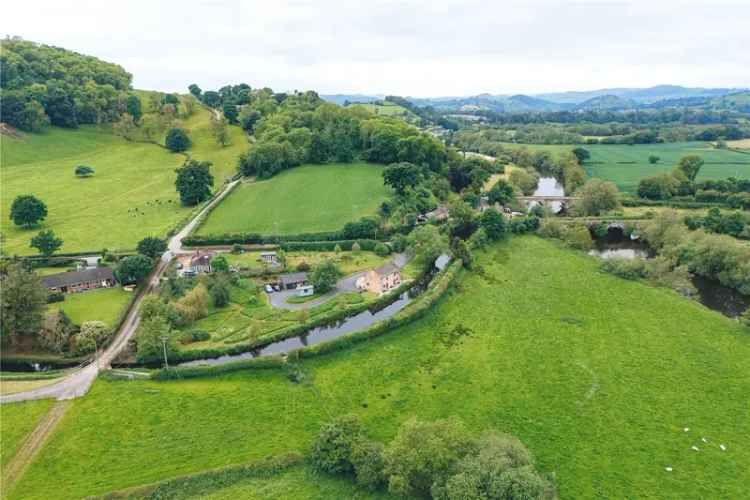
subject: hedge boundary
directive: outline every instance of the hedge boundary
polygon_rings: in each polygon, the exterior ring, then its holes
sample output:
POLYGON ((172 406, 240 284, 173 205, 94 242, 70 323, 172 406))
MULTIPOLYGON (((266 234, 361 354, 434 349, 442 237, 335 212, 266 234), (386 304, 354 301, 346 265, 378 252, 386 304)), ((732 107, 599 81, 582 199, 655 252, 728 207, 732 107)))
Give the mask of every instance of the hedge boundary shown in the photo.
MULTIPOLYGON (((350 333, 329 341, 291 351, 286 358, 282 355, 246 359, 212 366, 178 367, 159 370, 151 376, 155 380, 167 380, 216 375, 251 368, 278 369, 286 367, 289 361, 297 361, 345 349, 357 344, 383 335, 396 328, 412 322, 424 316, 451 288, 462 271, 461 260, 455 260, 448 267, 436 274, 427 290, 392 317, 378 321, 365 329, 350 333)), ((283 339, 283 332, 279 332, 271 342, 283 339)), ((287 337, 295 335, 287 331, 287 337)))
POLYGON ((84 497, 89 500, 146 499, 157 499, 162 500, 183 498, 187 496, 199 496, 206 493, 235 484, 245 479, 271 477, 293 466, 303 463, 304 457, 298 452, 294 451, 286 454, 274 457, 268 457, 252 462, 207 470, 158 482, 107 493, 102 495, 84 497))

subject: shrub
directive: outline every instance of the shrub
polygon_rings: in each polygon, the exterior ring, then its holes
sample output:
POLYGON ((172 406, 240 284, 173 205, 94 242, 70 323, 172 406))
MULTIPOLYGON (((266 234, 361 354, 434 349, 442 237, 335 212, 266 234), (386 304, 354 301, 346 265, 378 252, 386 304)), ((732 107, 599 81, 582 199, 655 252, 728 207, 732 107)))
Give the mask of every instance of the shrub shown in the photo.
POLYGON ((236 243, 232 245, 231 252, 233 254, 240 254, 244 252, 243 247, 239 244, 236 243))
POLYGON ((214 306, 218 308, 225 307, 229 303, 230 299, 230 295, 229 288, 226 283, 224 279, 219 279, 214 282, 209 291, 212 301, 214 306))
POLYGON ((299 272, 306 272, 310 270, 310 266, 306 261, 302 261, 297 264, 296 269, 299 272))
POLYGON ((360 423, 354 415, 344 415, 331 422, 323 425, 314 442, 311 457, 312 464, 318 471, 334 474, 351 473, 355 471, 352 462, 352 450, 354 443, 362 437, 362 431, 360 423))
POLYGON ((66 298, 64 293, 62 292, 50 292, 47 298, 47 303, 52 303, 63 302, 66 298))
POLYGON ((360 485, 370 490, 375 490, 384 485, 385 481, 384 471, 385 463, 383 457, 383 445, 377 442, 361 438, 353 443, 351 450, 351 462, 353 466, 356 478, 356 482, 360 485))
POLYGON ((646 278, 648 274, 645 263, 642 259, 610 258, 608 259, 604 259, 600 264, 600 269, 604 271, 629 280, 636 280, 646 278))
POLYGON ((474 443, 464 425, 460 420, 453 418, 431 422, 423 422, 412 418, 403 424, 395 437, 387 447, 384 455, 385 461, 385 472, 388 477, 390 491, 396 495, 426 497, 430 494, 434 485, 443 483, 458 461, 473 450, 474 443))
POLYGON ((360 242, 355 242, 352 244, 351 251, 354 252, 358 252, 362 250, 361 245, 358 243, 360 242))
POLYGON ((382 243, 378 243, 375 247, 374 252, 379 256, 384 257, 389 255, 390 253, 390 249, 386 244, 382 243))
POLYGON ((187 150, 192 144, 192 143, 186 131, 180 128, 172 128, 167 133, 165 141, 165 146, 173 152, 181 152, 187 150))
POLYGON ((92 167, 84 165, 78 165, 75 169, 75 175, 79 177, 88 177, 94 174, 94 170, 92 167))
POLYGON ((90 353, 96 349, 100 349, 105 346, 112 333, 105 323, 100 321, 86 321, 81 326, 81 330, 75 337, 75 354, 80 355, 90 353))

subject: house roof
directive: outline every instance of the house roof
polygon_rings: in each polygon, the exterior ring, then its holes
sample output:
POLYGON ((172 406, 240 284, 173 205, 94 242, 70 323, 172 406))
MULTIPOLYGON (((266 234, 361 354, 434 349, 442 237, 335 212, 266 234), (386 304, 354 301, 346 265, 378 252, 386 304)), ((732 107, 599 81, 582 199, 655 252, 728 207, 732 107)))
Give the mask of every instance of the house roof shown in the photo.
POLYGON ((193 266, 199 265, 202 266, 210 265, 211 258, 216 254, 214 252, 210 252, 202 253, 199 251, 190 259, 190 265, 193 266))
POLYGON ((396 272, 400 272, 400 268, 392 262, 388 262, 374 269, 374 272, 382 276, 390 275, 396 272))
POLYGON ((276 256, 277 254, 277 252, 273 251, 269 251, 265 252, 261 252, 260 255, 263 256, 276 256))
POLYGON ((450 261, 451 259, 450 255, 443 253, 445 254, 441 254, 435 261, 434 264, 437 269, 442 271, 447 265, 450 261))
POLYGON ((297 272, 295 273, 289 273, 280 275, 280 282, 284 285, 292 284, 307 281, 307 272, 297 272))
POLYGON ((89 268, 79 271, 73 271, 55 274, 42 277, 42 282, 46 288, 58 288, 84 282, 112 280, 116 281, 114 274, 111 268, 107 267, 98 267, 96 268, 89 268))

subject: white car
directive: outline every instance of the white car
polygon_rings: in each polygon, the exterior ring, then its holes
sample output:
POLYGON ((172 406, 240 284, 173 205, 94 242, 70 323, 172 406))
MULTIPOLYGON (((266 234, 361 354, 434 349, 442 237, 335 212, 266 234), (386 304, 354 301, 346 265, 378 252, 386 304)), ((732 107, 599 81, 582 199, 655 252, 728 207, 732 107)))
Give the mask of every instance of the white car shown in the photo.
POLYGON ((272 286, 270 284, 266 284, 265 287, 266 294, 267 293, 271 294, 274 290, 272 286))

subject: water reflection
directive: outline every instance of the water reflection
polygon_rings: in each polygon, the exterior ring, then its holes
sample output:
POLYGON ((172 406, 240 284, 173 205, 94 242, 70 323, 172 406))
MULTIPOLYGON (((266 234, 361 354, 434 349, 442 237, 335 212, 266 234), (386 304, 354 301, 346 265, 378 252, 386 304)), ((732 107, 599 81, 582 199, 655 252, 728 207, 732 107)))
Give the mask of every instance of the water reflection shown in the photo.
MULTIPOLYGON (((540 177, 536 190, 533 192, 532 196, 565 196, 564 186, 554 177, 540 177)), ((549 202, 528 201, 527 203, 529 209, 541 203, 545 203, 556 213, 560 212, 562 208, 562 202, 555 201, 549 202)))

